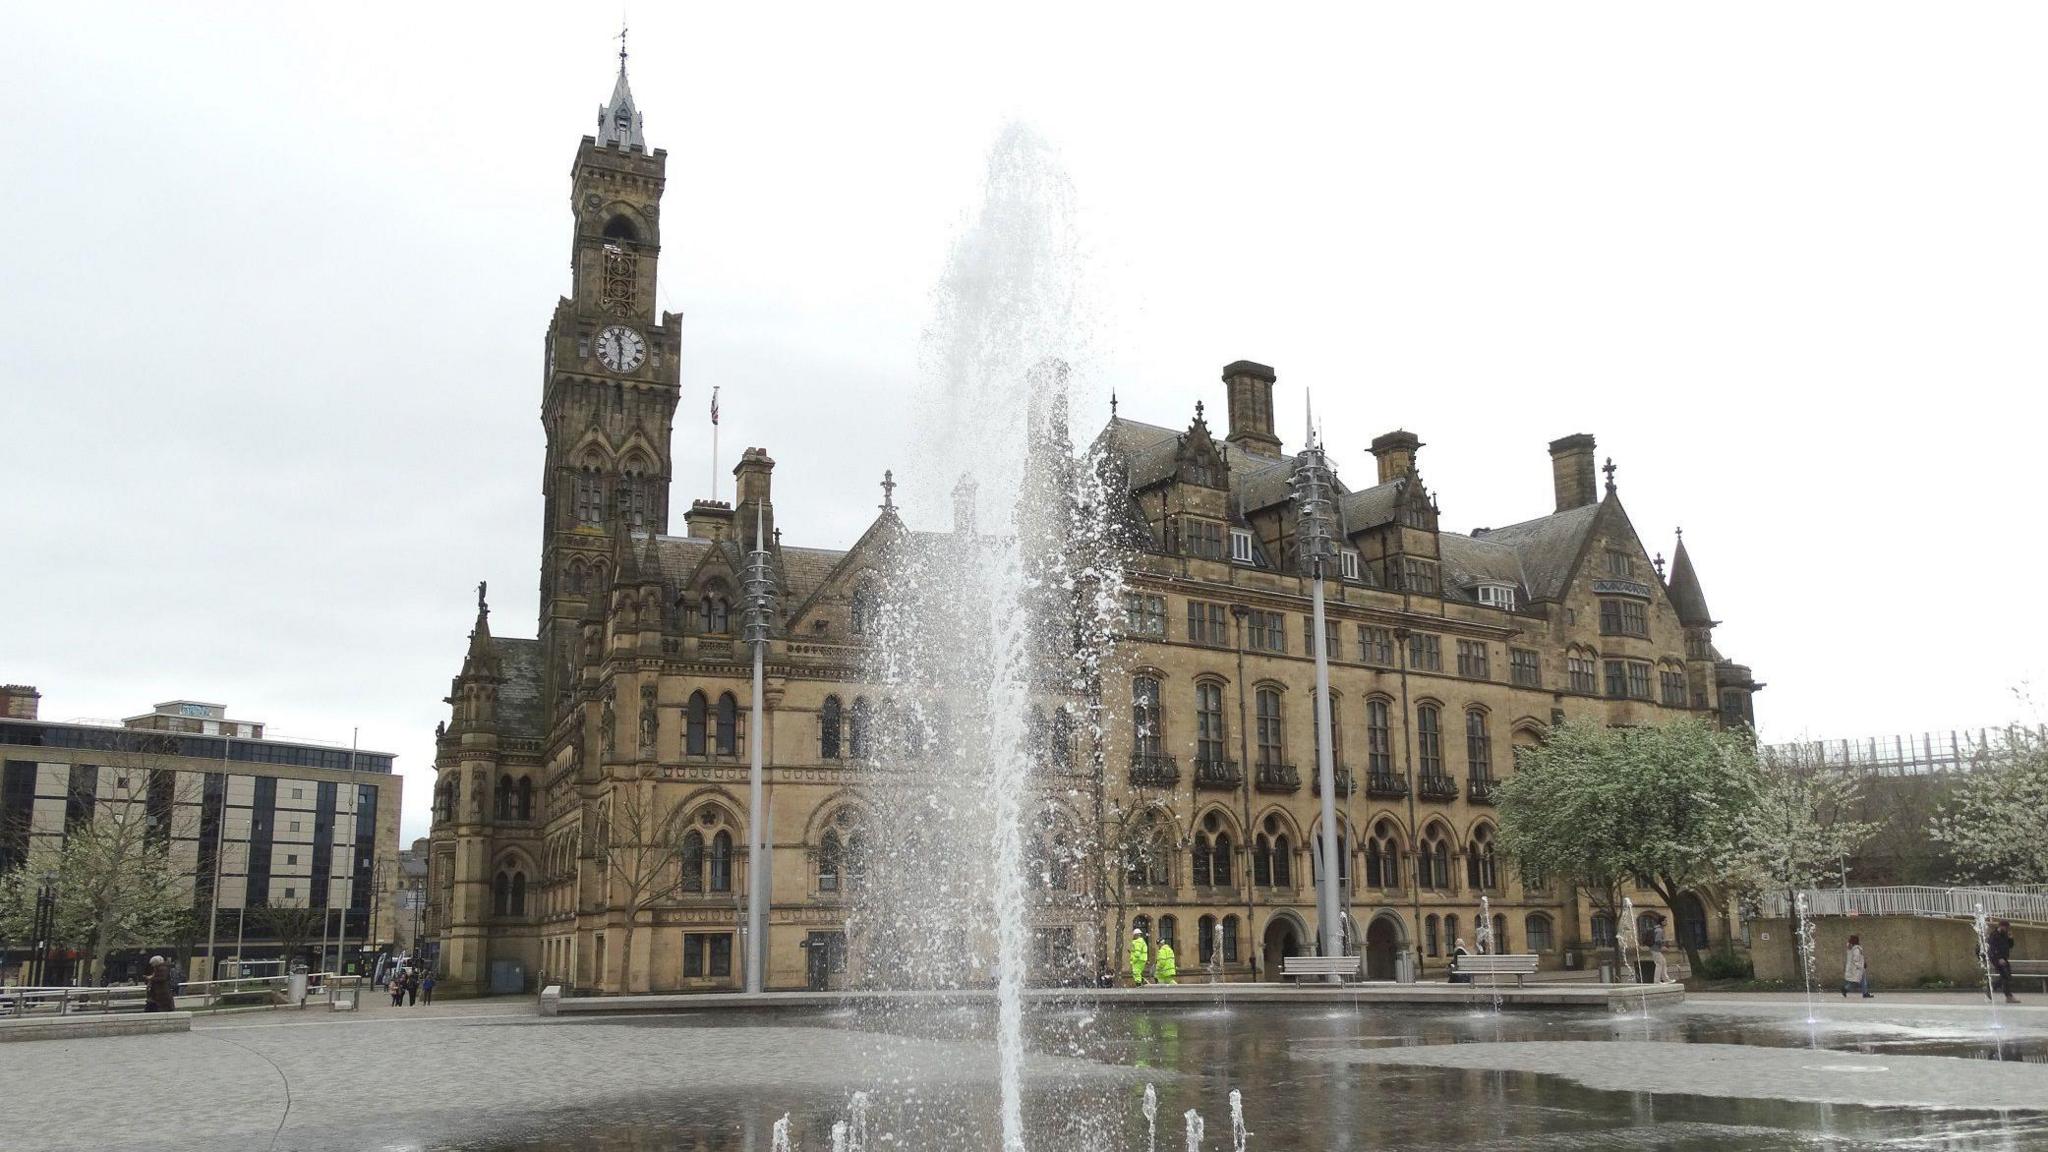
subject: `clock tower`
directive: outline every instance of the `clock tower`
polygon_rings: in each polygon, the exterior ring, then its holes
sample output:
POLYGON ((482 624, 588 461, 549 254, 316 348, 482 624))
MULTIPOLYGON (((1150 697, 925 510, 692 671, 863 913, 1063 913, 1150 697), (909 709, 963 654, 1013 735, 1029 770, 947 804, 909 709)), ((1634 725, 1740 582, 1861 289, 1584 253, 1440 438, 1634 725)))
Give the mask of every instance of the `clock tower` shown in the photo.
POLYGON ((635 533, 664 531, 668 522, 672 421, 679 397, 677 314, 655 312, 656 276, 660 244, 659 206, 665 179, 666 150, 646 148, 643 120, 632 101, 623 49, 611 99, 599 108, 597 134, 581 138, 572 171, 571 295, 558 301, 546 340, 541 416, 546 436, 539 639, 546 664, 543 689, 550 714, 554 716, 581 619, 592 597, 608 591, 616 525, 635 533))

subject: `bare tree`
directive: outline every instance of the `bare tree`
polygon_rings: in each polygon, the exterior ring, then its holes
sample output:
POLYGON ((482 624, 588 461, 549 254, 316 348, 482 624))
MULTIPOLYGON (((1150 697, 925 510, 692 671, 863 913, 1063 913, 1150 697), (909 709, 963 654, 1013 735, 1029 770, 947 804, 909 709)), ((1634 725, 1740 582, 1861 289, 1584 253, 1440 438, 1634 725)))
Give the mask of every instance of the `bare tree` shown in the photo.
POLYGON ((308 901, 300 900, 292 903, 275 904, 268 902, 251 907, 246 912, 250 922, 259 932, 278 940, 287 971, 295 958, 302 954, 314 935, 325 926, 328 916, 328 908, 312 906, 308 901))
POLYGON ((662 804, 655 796, 652 782, 625 783, 613 789, 611 806, 599 822, 598 856, 608 891, 624 911, 624 930, 620 961, 622 990, 632 992, 633 942, 640 916, 653 906, 674 896, 682 888, 682 843, 685 830, 681 804, 662 804))

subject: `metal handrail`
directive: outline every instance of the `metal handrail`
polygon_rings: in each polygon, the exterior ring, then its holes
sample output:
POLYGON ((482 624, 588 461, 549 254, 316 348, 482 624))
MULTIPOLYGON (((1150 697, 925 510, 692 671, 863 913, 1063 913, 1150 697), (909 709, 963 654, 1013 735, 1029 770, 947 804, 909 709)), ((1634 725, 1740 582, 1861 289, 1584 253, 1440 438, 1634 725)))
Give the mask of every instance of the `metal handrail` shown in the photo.
MULTIPOLYGON (((1981 910, 1987 917, 2048 924, 2048 885, 2004 887, 1962 887, 1902 886, 1810 889, 1805 892, 1809 914, 1817 916, 1905 916, 1971 919, 1981 910)), ((1762 914, 1773 918, 1790 915, 1785 893, 1768 893, 1760 900, 1762 914)))

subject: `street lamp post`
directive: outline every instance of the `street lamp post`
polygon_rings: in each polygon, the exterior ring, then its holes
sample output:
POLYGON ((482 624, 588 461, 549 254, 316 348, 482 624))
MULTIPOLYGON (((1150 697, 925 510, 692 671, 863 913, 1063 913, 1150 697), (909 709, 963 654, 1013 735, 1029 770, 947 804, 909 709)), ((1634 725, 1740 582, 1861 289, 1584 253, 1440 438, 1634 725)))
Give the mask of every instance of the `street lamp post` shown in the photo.
POLYGON ((764 748, 766 737, 764 714, 764 660, 769 638, 775 589, 765 542, 765 501, 757 506, 756 542, 749 557, 745 579, 745 639, 753 649, 752 694, 749 728, 750 760, 748 878, 748 897, 744 947, 745 987, 749 993, 760 993, 764 986, 766 920, 769 876, 764 789, 764 748))
POLYGON ((1320 873, 1318 880, 1319 953, 1328 957, 1343 953, 1343 935, 1338 885, 1339 855, 1328 664, 1324 582, 1326 562, 1333 552, 1332 478, 1310 414, 1304 449, 1297 455, 1291 483, 1297 503, 1297 541, 1304 574, 1309 578, 1312 592, 1312 639, 1316 686, 1314 702, 1317 739, 1317 768, 1321 791, 1320 873))

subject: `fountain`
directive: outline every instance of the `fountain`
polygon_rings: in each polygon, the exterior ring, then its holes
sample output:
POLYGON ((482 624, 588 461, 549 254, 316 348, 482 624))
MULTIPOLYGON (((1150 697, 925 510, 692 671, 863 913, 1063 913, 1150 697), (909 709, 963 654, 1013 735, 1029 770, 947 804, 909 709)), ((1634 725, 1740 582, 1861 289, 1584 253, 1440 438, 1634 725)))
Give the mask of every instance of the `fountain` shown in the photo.
POLYGON ((1999 1016, 1999 1000, 1995 983, 1995 969, 1990 955, 1989 936, 1989 919, 1981 902, 1973 904, 1973 927, 1977 940, 1977 957, 1984 973, 1987 998, 1990 1004, 1990 1027, 1994 1034, 2003 1028, 1999 1016))
POLYGON ((1189 1109, 1184 1113, 1185 1131, 1185 1152, 1200 1152, 1204 1137, 1204 1120, 1195 1109, 1189 1109))
POLYGON ((1233 1152, 1247 1152, 1248 1132, 1244 1119, 1241 1090, 1232 1089, 1229 1094, 1229 1101, 1232 1131, 1233 1152))
POLYGON ((1807 894, 1803 891, 1795 894, 1794 911, 1798 944, 1804 981, 1807 1011, 1806 1020, 1809 1033, 1809 1047, 1818 1048, 1817 1033, 1818 1018, 1815 997, 1815 953, 1813 924, 1807 894))
POLYGON ((1141 1110, 1147 1126, 1147 1152, 1156 1152, 1156 1124, 1158 1107, 1156 1089, 1153 1084, 1148 1083, 1145 1087, 1142 1101, 1141 1110))

